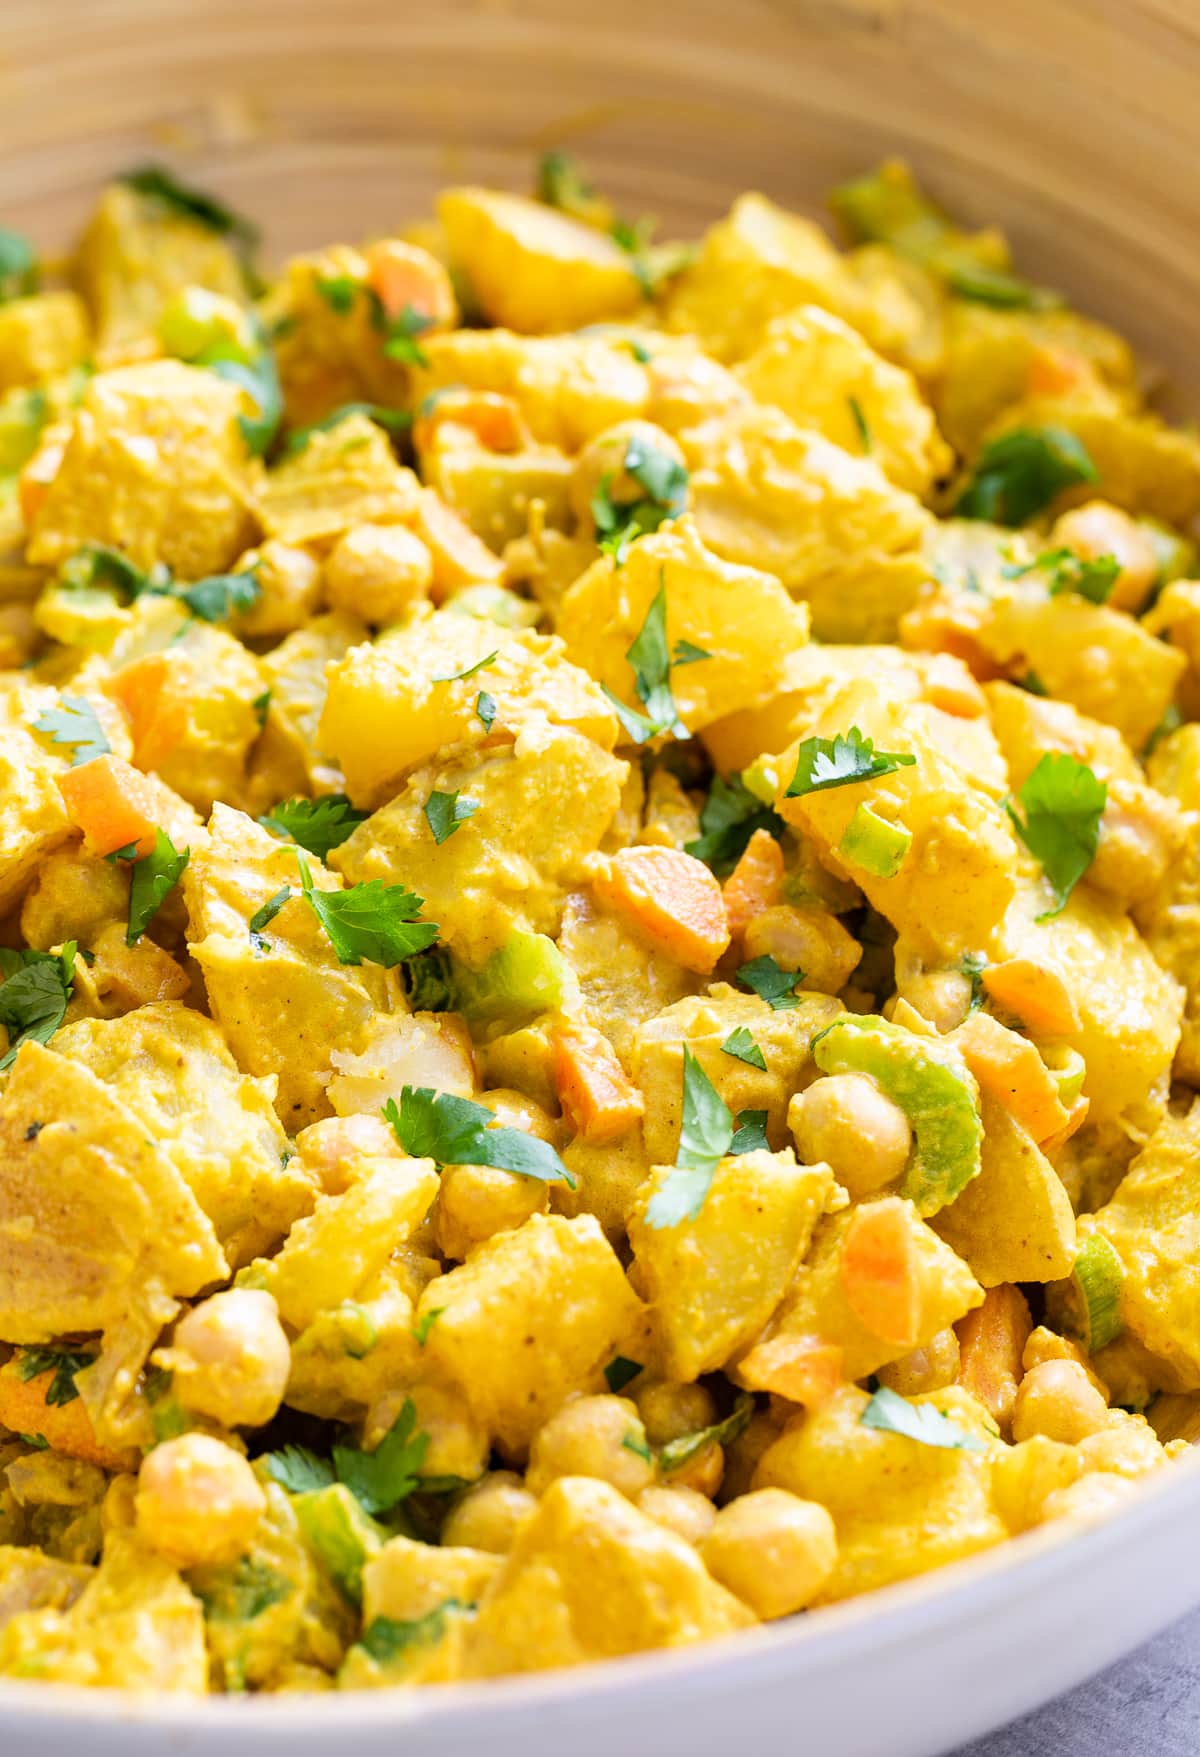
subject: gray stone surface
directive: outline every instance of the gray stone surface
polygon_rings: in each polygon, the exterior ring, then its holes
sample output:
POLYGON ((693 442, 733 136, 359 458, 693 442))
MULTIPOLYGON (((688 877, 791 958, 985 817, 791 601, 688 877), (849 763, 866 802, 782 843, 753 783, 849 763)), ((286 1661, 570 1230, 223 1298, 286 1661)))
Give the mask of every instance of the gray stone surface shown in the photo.
POLYGON ((1196 1757, 1200 1750, 1200 1615, 1198 1611, 1126 1660, 1038 1712, 955 1753, 955 1757, 1196 1757))

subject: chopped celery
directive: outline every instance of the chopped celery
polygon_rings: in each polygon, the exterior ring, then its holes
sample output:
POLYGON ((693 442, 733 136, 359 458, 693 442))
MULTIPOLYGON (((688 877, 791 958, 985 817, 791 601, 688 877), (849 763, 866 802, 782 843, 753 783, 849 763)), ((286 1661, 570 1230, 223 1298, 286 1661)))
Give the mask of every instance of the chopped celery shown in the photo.
POLYGON ((1120 1312, 1121 1294, 1124 1271, 1120 1256, 1104 1234, 1093 1232, 1081 1241, 1069 1281, 1055 1284, 1050 1297, 1051 1315, 1060 1326, 1080 1340, 1089 1353, 1094 1353, 1116 1338, 1123 1328, 1120 1312))
POLYGON ((1079 1052, 1065 1043, 1055 1043, 1041 1046, 1042 1058, 1057 1084, 1060 1101, 1068 1110, 1079 1096, 1086 1076, 1086 1062, 1079 1052))
POLYGON ((773 806, 782 784, 782 780, 778 765, 779 758, 764 753, 754 760, 741 774, 741 782, 746 789, 764 805, 773 806))
POLYGON ((361 1602, 362 1572, 366 1562, 380 1551, 387 1534, 362 1508, 351 1490, 341 1482, 296 1496, 293 1503, 303 1536, 320 1564, 351 1601, 361 1602))
POLYGON ((49 403, 45 391, 39 388, 20 388, 11 390, 0 399, 0 476, 15 476, 32 456, 36 449, 49 412, 49 403))
POLYGON ((815 1062, 823 1073, 861 1072, 870 1075, 907 1116, 914 1132, 914 1145, 900 1190, 926 1218, 950 1203, 980 1171, 982 1133, 975 1084, 958 1050, 941 1039, 920 1037, 878 1016, 867 1015, 842 1017, 814 1039, 812 1049, 815 1062))
POLYGON ((448 598, 444 606, 445 611, 482 621, 490 621, 504 628, 521 629, 532 626, 539 618, 540 606, 503 586, 477 584, 463 587, 448 598))
POLYGON ((881 878, 891 878, 898 872, 911 845, 913 835, 904 826, 891 824, 865 803, 858 806, 838 846, 838 854, 852 865, 881 878))
POLYGON ((499 1022, 512 1031, 545 1012, 565 1010, 578 995, 575 977, 552 940, 543 935, 517 931, 477 971, 455 964, 451 985, 454 1003, 469 1021, 480 1026, 499 1022))
POLYGON ((256 351, 255 335, 246 313, 231 299, 198 286, 188 286, 176 293, 165 306, 159 320, 159 340, 167 354, 184 361, 192 361, 216 346, 227 356, 249 360, 256 351))

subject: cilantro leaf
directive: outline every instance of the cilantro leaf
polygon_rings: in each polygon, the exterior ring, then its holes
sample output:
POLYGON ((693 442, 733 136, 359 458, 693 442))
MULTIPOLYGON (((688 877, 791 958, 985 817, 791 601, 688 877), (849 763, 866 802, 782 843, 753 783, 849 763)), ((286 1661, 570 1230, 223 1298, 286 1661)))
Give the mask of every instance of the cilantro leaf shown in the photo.
POLYGON ((622 564, 630 544, 639 537, 657 530, 665 522, 678 518, 686 509, 688 471, 674 457, 635 435, 628 440, 623 460, 623 471, 645 492, 636 500, 614 501, 611 493, 612 475, 605 475, 592 498, 591 507, 600 549, 612 557, 617 567, 622 564))
POLYGON ((188 865, 191 848, 177 850, 166 832, 157 827, 155 834, 155 845, 150 854, 132 863, 126 942, 129 947, 135 945, 188 865))
POLYGON ((954 506, 956 516, 1012 525, 1026 524, 1057 498, 1062 491, 1077 484, 1097 482, 1098 470, 1082 442, 1068 429, 1054 425, 1014 428, 984 445, 970 479, 954 506))
POLYGON ((471 677, 497 659, 499 650, 496 649, 468 667, 455 673, 433 673, 430 681, 439 682, 461 681, 471 677))
POLYGON ((848 395, 847 401, 859 438, 863 454, 870 454, 873 450, 873 435, 860 401, 855 395, 848 395))
POLYGON ((449 792, 434 790, 423 807, 423 811, 436 843, 441 845, 452 836, 464 821, 474 815, 480 808, 480 802, 461 798, 459 791, 449 792))
POLYGON ((484 691, 480 691, 475 701, 475 713, 486 733, 490 733, 497 715, 497 703, 491 695, 484 691))
POLYGON ((364 959, 391 968, 434 943, 438 936, 438 924, 415 919, 424 901, 402 885, 386 885, 378 879, 336 890, 316 889, 307 860, 297 853, 303 896, 323 927, 341 963, 359 965, 364 959))
POLYGON ((768 1113, 765 1109, 741 1111, 736 1118, 737 1126, 733 1134, 729 1151, 732 1156, 759 1150, 770 1150, 766 1134, 766 1124, 768 1113))
POLYGON ((1010 799, 1005 807, 1020 839, 1041 864, 1055 894, 1056 907, 1038 919, 1047 919, 1061 912, 1073 888, 1089 867, 1097 850, 1100 826, 1107 802, 1107 787, 1090 768, 1065 752, 1045 752, 1016 794, 1024 815, 1018 813, 1010 799))
POLYGON ((912 754, 877 751, 871 739, 853 725, 847 734, 838 734, 831 740, 813 736, 802 741, 798 748, 796 769, 787 791, 786 797, 795 797, 876 778, 904 766, 913 766, 916 760, 912 754))
POLYGON ((983 972, 989 961, 985 953, 976 951, 968 951, 961 956, 958 965, 959 971, 968 977, 971 986, 968 1012, 974 1012, 981 1007, 983 1000, 983 972))
POLYGON ((292 895, 290 886, 284 885, 263 904, 248 920, 248 932, 256 952, 267 952, 271 949, 269 943, 262 936, 262 931, 276 916, 292 895))
POLYGON ((381 1615, 374 1617, 364 1630, 357 1646, 379 1665, 388 1666, 408 1650, 440 1640, 450 1619, 458 1613, 474 1609, 450 1597, 421 1616, 413 1619, 396 1619, 381 1615))
POLYGON ((148 164, 125 174, 120 180, 141 195, 152 199, 178 215, 194 220, 216 234, 228 237, 245 250, 253 249, 260 235, 256 225, 215 197, 181 181, 166 167, 156 164, 148 164))
POLYGON ((701 836, 685 844, 685 851, 708 864, 718 877, 726 876, 734 867, 756 830, 764 829, 777 838, 783 833, 784 823, 775 811, 751 793, 738 776, 726 778, 715 776, 700 814, 701 836))
POLYGON ((402 431, 411 425, 412 417, 410 411, 393 409, 376 403, 354 401, 340 405, 323 418, 293 431, 288 437, 283 453, 285 457, 294 457, 303 451, 315 433, 331 430, 345 420, 355 415, 362 414, 391 434, 402 431))
POLYGON ((960 298, 1000 309, 1019 309, 1040 310, 1051 309, 1062 304, 1060 296, 1050 290, 1039 287, 1020 276, 982 264, 966 255, 946 250, 937 265, 943 274, 949 289, 960 298))
POLYGON ((31 242, 22 234, 8 228, 0 227, 0 303, 37 292, 39 281, 37 257, 31 242))
POLYGON ((651 1197, 645 1213, 646 1224, 655 1229, 671 1227, 698 1216, 718 1165, 729 1152, 733 1134, 733 1120, 730 1112, 689 1047, 685 1045, 683 1055, 683 1093, 681 1129, 674 1168, 651 1197))
POLYGON ((25 1383, 50 1372, 54 1375, 46 1391, 44 1401, 48 1406, 59 1407, 69 1404, 79 1396, 74 1375, 93 1364, 95 1357, 89 1353, 64 1351, 46 1347, 26 1348, 18 1357, 16 1369, 18 1378, 25 1383))
POLYGON ((764 955, 740 967, 736 973, 737 979, 767 1001, 772 1010, 785 1010, 797 1007, 800 1003, 795 990, 804 977, 804 971, 789 972, 782 969, 770 955, 764 955))
POLYGON ((634 672, 634 689, 646 710, 644 717, 628 707, 606 687, 602 686, 624 729, 633 742, 642 743, 664 732, 683 739, 691 735, 680 720, 670 685, 671 664, 666 633, 666 602, 665 569, 661 569, 659 588, 647 611, 642 626, 625 655, 634 672))
POLYGON ((618 1354, 605 1366, 604 1375, 609 1391, 614 1395, 618 1395, 643 1372, 644 1368, 642 1364, 618 1354))
POLYGON ((333 1464, 338 1478, 355 1496, 369 1515, 386 1514, 418 1487, 420 1470, 429 1446, 429 1434, 416 1431, 416 1408, 411 1398, 406 1398, 397 1420, 372 1452, 341 1445, 333 1446, 333 1464))
POLYGON ((261 594, 257 570, 251 567, 243 572, 209 576, 194 583, 177 585, 174 594, 196 617, 213 624, 252 609, 261 594))
POLYGON ((712 658, 712 654, 704 649, 685 639, 678 639, 675 644, 671 661, 672 667, 678 667, 712 658))
POLYGON ((331 1463, 306 1447, 290 1444, 277 1451, 263 1455, 263 1462, 272 1479, 293 1495, 316 1491, 332 1485, 336 1477, 331 1463))
POLYGON ((426 1344, 430 1333, 437 1320, 442 1314, 444 1308, 433 1308, 422 1314, 412 1328, 412 1333, 419 1346, 423 1348, 426 1344))
POLYGON ((662 1446, 659 1453, 660 1472, 664 1477, 681 1470, 710 1444, 728 1445, 742 1434, 748 1425, 755 1408, 753 1397, 744 1392, 739 1394, 730 1415, 720 1422, 685 1435, 662 1446))
POLYGON ((238 425, 251 456, 263 456, 270 448, 283 417, 283 397, 274 355, 264 341, 261 349, 249 360, 215 354, 210 350, 198 357, 194 364, 206 367, 217 375, 236 385, 248 395, 255 406, 251 416, 238 415, 238 425))
POLYGON ((378 292, 370 285, 350 275, 319 277, 314 281, 314 289, 338 315, 348 315, 359 296, 366 301, 371 326, 382 336, 382 351, 386 357, 407 364, 428 367, 429 361, 417 338, 435 325, 435 317, 419 311, 409 302, 397 316, 389 315, 378 292))
POLYGON ((54 743, 72 747, 71 767, 78 766, 99 756, 110 753, 112 748, 94 710, 88 701, 79 697, 62 695, 60 708, 47 708, 32 722, 36 730, 50 737, 54 743))
POLYGON ((313 283, 314 290, 336 314, 345 315, 352 310, 363 287, 363 282, 348 274, 333 276, 315 276, 313 283))
POLYGON ((338 793, 323 796, 314 800, 299 798, 281 801, 256 821, 274 835, 291 840, 323 861, 333 848, 342 845, 368 814, 355 810, 345 795, 338 793))
POLYGON ((950 1450, 987 1451, 986 1442, 960 1428, 930 1404, 915 1404, 886 1387, 880 1386, 860 1414, 859 1425, 875 1430, 903 1436, 933 1448, 950 1450))
POLYGON ((1046 578, 1051 597, 1072 592, 1097 605, 1106 603, 1121 572, 1120 560, 1110 554, 1086 559, 1065 546, 1041 552, 1033 561, 1023 564, 1005 566, 1002 571, 1006 578, 1021 578, 1035 571, 1046 578))
POLYGON ((731 1031, 720 1047, 724 1053, 762 1071, 766 1071, 767 1065, 762 1050, 755 1041, 748 1027, 740 1026, 731 1031))
POLYGON ((62 1023, 73 991, 76 941, 67 941, 58 955, 36 950, 15 951, 0 947, 0 968, 6 977, 0 988, 0 1021, 9 1031, 9 1048, 0 1061, 0 1072, 11 1065, 22 1043, 30 1041, 46 1044, 62 1023))
POLYGON ((381 1110, 407 1154, 415 1158, 432 1158, 438 1165, 477 1164, 503 1169, 547 1183, 561 1182, 573 1189, 576 1182, 551 1145, 516 1128, 494 1126, 495 1114, 486 1107, 459 1096, 422 1087, 403 1086, 399 1106, 390 1098, 381 1110))
POLYGON ((260 731, 265 727, 273 691, 269 687, 251 701, 251 705, 255 713, 260 731))
POLYGON ((406 304, 399 316, 385 320, 383 351, 388 358, 402 363, 425 367, 429 366, 429 357, 416 339, 434 326, 434 318, 417 310, 410 304, 406 304))

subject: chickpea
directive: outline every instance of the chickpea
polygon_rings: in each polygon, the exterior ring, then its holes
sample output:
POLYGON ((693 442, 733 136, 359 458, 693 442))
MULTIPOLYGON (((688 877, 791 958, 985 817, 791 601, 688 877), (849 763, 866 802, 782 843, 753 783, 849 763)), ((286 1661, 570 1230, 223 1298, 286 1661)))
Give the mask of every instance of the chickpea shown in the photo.
POLYGON ((214 1295, 198 1304, 177 1324, 171 1346, 156 1353, 155 1364, 167 1367, 174 1375, 173 1392, 184 1408, 195 1410, 230 1428, 263 1425, 275 1415, 283 1399, 290 1371, 290 1350, 274 1297, 263 1289, 235 1288, 214 1295))
POLYGON ((941 1034, 953 1030, 966 1019, 971 1003, 971 982, 969 976, 958 970, 915 971, 905 975, 898 983, 898 993, 941 1034))
POLYGON ((694 1547, 698 1547, 712 1528, 716 1515, 716 1509, 708 1498, 691 1488, 653 1484, 641 1492, 637 1500, 638 1509, 647 1517, 670 1530, 694 1547))
POLYGON ((712 1425, 716 1419, 716 1407, 710 1393, 700 1384, 654 1381, 643 1386, 635 1380, 631 1393, 651 1444, 658 1447, 712 1425))
POLYGON ((879 1088, 869 1076, 859 1073, 827 1075, 792 1097, 787 1118, 801 1159, 810 1164, 826 1161, 852 1198, 857 1199, 899 1178, 907 1163, 912 1143, 912 1132, 905 1114, 879 1088))
POLYGON ((1154 543, 1149 533, 1124 511, 1098 498, 1068 511, 1057 519, 1050 534, 1050 546, 1068 548, 1088 561, 1111 555, 1121 566, 1108 601, 1112 607, 1134 612, 1142 607, 1158 577, 1159 565, 1154 543))
POLYGON ((862 948, 831 912, 810 905, 778 904, 761 911, 750 920, 744 931, 745 956, 749 960, 770 955, 783 970, 804 972, 803 988, 829 994, 838 994, 862 958, 862 948))
POLYGON ((1041 1515, 1043 1521, 1065 1518, 1091 1520, 1105 1517, 1117 1507, 1135 1486, 1129 1478, 1105 1472, 1093 1472, 1064 1487, 1051 1492, 1043 1503, 1041 1515))
POLYGON ((358 1162, 365 1157, 392 1157, 401 1152, 394 1132, 378 1113, 353 1113, 349 1115, 324 1118, 297 1133, 296 1142, 304 1168, 313 1175, 322 1192, 326 1194, 343 1194, 354 1180, 358 1162))
POLYGON ((1066 1444, 1075 1444, 1107 1426, 1108 1412, 1104 1399, 1089 1379, 1083 1367, 1070 1360, 1057 1361, 1051 1360, 1028 1371, 1022 1381, 1015 1402, 1012 1427, 1014 1441, 1019 1442, 1040 1433, 1066 1444))
POLYGON ((584 1476, 602 1479, 633 1500, 655 1480, 656 1466, 637 1407, 629 1399, 608 1395, 580 1396, 565 1403, 542 1427, 533 1440, 526 1481, 533 1494, 541 1495, 557 1477, 584 1476))
POLYGON ((948 1327, 935 1335, 928 1344, 880 1367, 877 1375, 881 1383, 897 1393, 909 1397, 942 1389, 956 1382, 960 1360, 959 1342, 954 1330, 948 1327))
POLYGON ((436 1240, 444 1256, 461 1262, 474 1248, 499 1233, 515 1230, 536 1213, 546 1212, 550 1196, 546 1184, 502 1169, 479 1165, 454 1165, 443 1169, 436 1209, 436 1240))
POLYGON ((400 618, 416 600, 428 598, 433 580, 433 560, 429 549, 419 537, 402 525, 361 525, 349 531, 337 544, 325 563, 324 578, 330 606, 358 615, 371 624, 381 624, 400 618))
POLYGON ((321 598, 321 566, 306 549, 270 538, 258 548, 243 555, 236 564, 235 571, 247 571, 254 566, 259 590, 255 604, 237 618, 238 634, 250 637, 281 636, 298 629, 318 608, 321 598))
POLYGON ((505 1554, 511 1549, 520 1527, 537 1506, 537 1499, 515 1472, 501 1470, 490 1472, 468 1490, 448 1515, 442 1527, 441 1542, 444 1546, 462 1546, 497 1554, 505 1554))
POLYGON ((609 496, 616 505, 646 499, 646 489, 625 470, 625 460, 630 443, 637 442, 684 465, 684 454, 676 441, 661 429, 646 421, 631 420, 619 423, 599 434, 580 452, 568 490, 569 504, 581 527, 589 531, 593 526, 592 499, 607 477, 609 496))
POLYGON ((223 1442, 202 1433, 188 1433, 159 1445, 145 1457, 140 1470, 135 1500, 137 1530, 148 1544, 179 1569, 234 1560, 245 1550, 266 1507, 266 1495, 245 1458, 223 1442))
POLYGON ((1164 1453, 1156 1435, 1145 1420, 1118 1410, 1109 1410, 1107 1428, 1091 1434, 1079 1442, 1077 1453, 1087 1471, 1101 1471, 1129 1478, 1136 1478, 1152 1472, 1164 1463, 1164 1453))
POLYGON ((838 1558, 835 1526, 827 1508, 778 1488, 764 1488, 742 1496, 721 1508, 699 1552, 710 1574, 764 1620, 793 1614, 809 1605, 831 1577, 838 1558))
POLYGON ((750 404, 750 395, 729 370, 704 354, 690 350, 650 345, 651 358, 646 368, 650 382, 650 413, 654 421, 671 433, 684 431, 716 416, 750 404))
POLYGON ((670 1473, 666 1480, 668 1487, 689 1489, 714 1500, 723 1484, 725 1473, 725 1453, 723 1447, 715 1441, 710 1441, 684 1463, 670 1473))
POLYGON ((1113 777, 1107 782, 1108 800, 1100 826, 1099 842, 1088 880, 1128 905, 1149 899, 1161 885, 1173 860, 1178 856, 1186 834, 1186 820, 1174 802, 1139 783, 1113 777))

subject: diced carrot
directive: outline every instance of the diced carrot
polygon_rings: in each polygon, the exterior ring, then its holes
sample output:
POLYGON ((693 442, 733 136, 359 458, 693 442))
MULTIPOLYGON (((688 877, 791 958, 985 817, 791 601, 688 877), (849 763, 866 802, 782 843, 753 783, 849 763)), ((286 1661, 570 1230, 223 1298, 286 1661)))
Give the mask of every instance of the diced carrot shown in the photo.
POLYGON ((444 266, 425 249, 398 239, 383 239, 369 246, 366 252, 367 283, 378 296, 388 317, 397 318, 408 308, 431 321, 431 326, 448 327, 456 321, 458 312, 450 278, 444 266))
POLYGON ((1020 1289, 1009 1283, 988 1289, 982 1304, 967 1314, 955 1326, 961 1358, 956 1382, 978 1399, 1007 1434, 1023 1370, 1022 1357, 1033 1328, 1029 1305, 1020 1289))
POLYGON ((1077 1007, 1057 972, 1026 958, 1016 958, 986 966, 981 976, 986 994, 1002 1008, 1018 1017, 1031 1032, 1043 1037, 1067 1037, 1081 1029, 1077 1007))
POLYGON ((177 749, 187 735, 190 722, 190 704, 184 680, 177 665, 164 653, 151 653, 122 667, 104 683, 105 692, 123 707, 129 719, 134 746, 134 756, 139 766, 148 769, 156 768, 177 749))
POLYGON ((839 1269, 842 1291, 855 1316, 878 1337, 897 1346, 915 1346, 919 1332, 921 1301, 920 1270, 912 1228, 901 1200, 887 1199, 859 1207, 851 1219, 843 1244, 839 1269))
POLYGON ((783 854, 779 842, 764 828, 754 832, 733 871, 725 881, 723 892, 730 933, 736 940, 755 916, 778 901, 784 870, 783 854))
POLYGON ((703 862, 677 849, 643 845, 620 850, 593 879, 596 898, 629 918, 658 947, 687 968, 704 975, 711 972, 730 942, 730 930, 720 885, 703 862))
POLYGON ((561 1105, 578 1133, 589 1141, 603 1145, 629 1130, 641 1117, 645 1109, 642 1095, 629 1079, 608 1040, 595 1028, 573 1025, 557 1033, 554 1043, 553 1083, 561 1105))
POLYGON ((470 583, 500 584, 504 574, 504 563, 432 489, 423 489, 419 495, 416 510, 411 522, 412 528, 430 550, 433 561, 432 596, 438 603, 458 587, 470 583))
POLYGON ((91 852, 104 856, 133 843, 139 859, 153 850, 158 819, 158 806, 152 783, 142 772, 111 752, 69 769, 57 781, 69 815, 80 830, 91 852))
POLYGON ((1034 1045, 987 1014, 977 1010, 955 1031, 953 1038, 982 1090, 1004 1105, 1038 1144, 1062 1130, 1069 1116, 1059 1097, 1057 1084, 1034 1045))
POLYGON ((1053 1154, 1075 1134, 1085 1121, 1090 1109, 1090 1098, 1081 1094, 1073 1103, 1067 1115, 1067 1119, 1063 1127, 1044 1139, 1039 1145, 1044 1153, 1053 1154))
POLYGON ((56 1452, 115 1471, 136 1469, 137 1453, 122 1453, 104 1446, 97 1440, 84 1403, 79 1397, 66 1404, 50 1405, 45 1400, 53 1375, 51 1370, 25 1382, 19 1377, 14 1363, 0 1371, 0 1425, 14 1433, 42 1436, 56 1452))
POLYGON ((987 702, 979 685, 962 660, 949 653, 935 653, 923 671, 923 695, 928 703, 956 717, 972 719, 981 717, 987 712, 987 702))
POLYGON ((1026 380, 1028 395, 1033 396, 1053 396, 1068 393, 1094 377, 1094 371, 1085 357, 1070 349, 1043 344, 1036 347, 1030 360, 1026 380))
POLYGON ((496 393, 461 389, 440 393, 427 412, 420 414, 413 426, 413 442, 418 454, 427 450, 449 429, 465 431, 487 450, 509 454, 532 444, 529 432, 514 399, 496 393))
POLYGON ((21 471, 18 480, 18 501, 26 530, 31 529, 44 503, 62 462, 66 446, 65 440, 51 440, 41 445, 21 471))
POLYGON ((826 1342, 816 1335, 780 1335, 753 1347, 738 1364, 737 1378, 747 1389, 766 1391, 798 1404, 814 1406, 824 1401, 842 1384, 844 1355, 841 1345, 826 1342))

